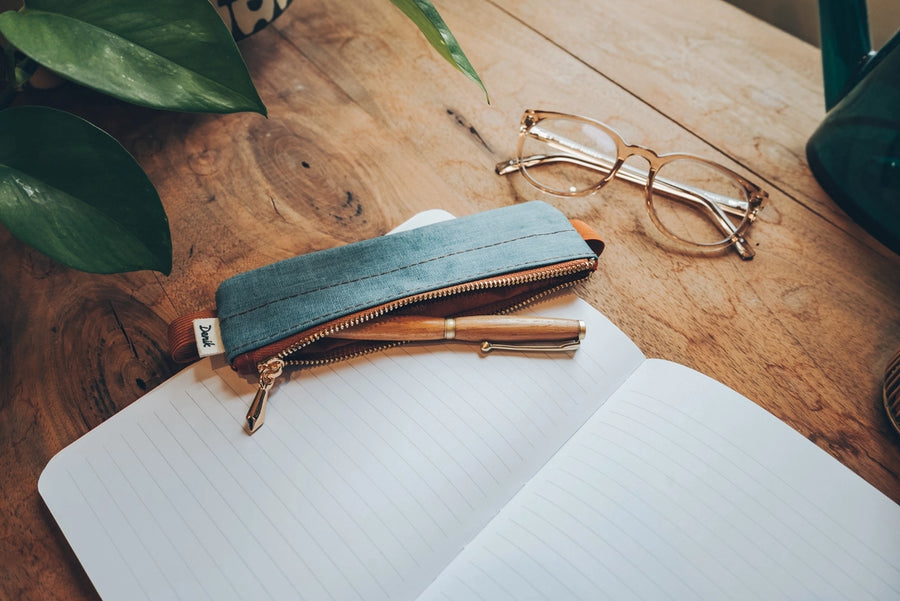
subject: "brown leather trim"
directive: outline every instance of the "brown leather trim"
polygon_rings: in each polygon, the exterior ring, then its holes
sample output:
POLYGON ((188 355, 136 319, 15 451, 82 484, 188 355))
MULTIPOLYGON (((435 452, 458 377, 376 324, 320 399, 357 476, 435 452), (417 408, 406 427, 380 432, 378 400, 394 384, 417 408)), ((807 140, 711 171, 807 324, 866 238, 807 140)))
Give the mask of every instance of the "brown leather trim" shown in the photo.
POLYGON ((174 361, 181 363, 191 363, 199 358, 192 322, 196 319, 216 317, 216 310, 202 310, 185 315, 178 318, 169 324, 168 331, 169 348, 174 361))

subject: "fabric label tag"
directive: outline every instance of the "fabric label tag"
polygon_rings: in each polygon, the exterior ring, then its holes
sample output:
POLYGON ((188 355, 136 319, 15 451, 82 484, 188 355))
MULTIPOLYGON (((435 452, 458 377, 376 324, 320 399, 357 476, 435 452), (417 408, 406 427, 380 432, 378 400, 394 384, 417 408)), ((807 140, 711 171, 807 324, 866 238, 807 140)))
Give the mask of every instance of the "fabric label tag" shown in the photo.
POLYGON ((193 320, 193 326, 198 353, 200 357, 205 357, 212 356, 224 353, 225 349, 222 340, 218 318, 201 318, 193 320))

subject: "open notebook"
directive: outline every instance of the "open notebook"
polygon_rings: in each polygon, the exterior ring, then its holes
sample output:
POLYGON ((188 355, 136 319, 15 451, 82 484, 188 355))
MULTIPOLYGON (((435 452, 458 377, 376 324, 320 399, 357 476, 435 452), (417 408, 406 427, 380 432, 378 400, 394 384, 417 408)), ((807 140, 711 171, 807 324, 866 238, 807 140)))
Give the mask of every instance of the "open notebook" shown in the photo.
POLYGON ((332 600, 569 599, 659 600, 900 599, 900 508, 823 451, 752 402, 697 372, 660 360, 646 359, 630 340, 593 307, 569 294, 531 310, 536 314, 580 318, 587 322, 587 336, 580 350, 562 355, 479 354, 476 347, 459 344, 402 347, 335 365, 294 373, 274 390, 265 427, 251 437, 243 430, 244 416, 256 387, 218 360, 204 360, 178 374, 53 457, 39 480, 40 492, 103 600, 302 599, 332 600))

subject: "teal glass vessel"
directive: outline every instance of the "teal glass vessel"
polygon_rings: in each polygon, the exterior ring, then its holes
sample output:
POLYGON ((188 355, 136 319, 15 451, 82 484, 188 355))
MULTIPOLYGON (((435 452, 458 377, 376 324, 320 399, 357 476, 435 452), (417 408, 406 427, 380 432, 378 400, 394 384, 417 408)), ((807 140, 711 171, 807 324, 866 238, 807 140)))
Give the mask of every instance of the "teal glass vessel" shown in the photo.
POLYGON ((832 199, 852 218, 894 252, 900 254, 900 32, 877 52, 871 49, 865 0, 819 0, 822 57, 827 115, 808 142, 805 150, 812 173, 832 199))

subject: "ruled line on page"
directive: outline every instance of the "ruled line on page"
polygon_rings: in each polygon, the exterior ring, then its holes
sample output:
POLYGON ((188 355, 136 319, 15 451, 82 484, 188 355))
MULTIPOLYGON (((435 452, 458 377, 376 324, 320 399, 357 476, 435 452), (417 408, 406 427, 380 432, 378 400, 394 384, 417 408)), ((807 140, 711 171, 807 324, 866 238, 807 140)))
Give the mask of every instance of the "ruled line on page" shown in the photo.
MULTIPOLYGON (((82 485, 83 470, 79 470, 78 473, 69 470, 67 474, 70 478, 71 490, 77 493, 80 498, 83 502, 83 506, 87 507, 91 513, 95 523, 101 528, 106 538, 109 542, 116 550, 123 562, 122 562, 132 577, 132 579, 137 585, 143 598, 149 600, 151 599, 142 581, 135 572, 134 567, 131 563, 126 560, 128 554, 123 552, 120 544, 109 528, 103 516, 97 510, 98 504, 94 503, 88 496, 85 489, 82 485)), ((136 592, 132 590, 132 595, 136 592)))
MULTIPOLYGON (((215 532, 218 540, 225 543, 231 550, 229 556, 231 567, 227 572, 236 585, 244 583, 241 574, 249 574, 253 582, 252 588, 242 586, 242 595, 255 591, 256 596, 262 591, 271 599, 278 599, 275 589, 280 583, 288 583, 295 594, 302 593, 271 548, 279 537, 267 536, 264 541, 254 529, 247 526, 241 514, 253 505, 240 489, 221 490, 225 483, 212 481, 204 468, 198 465, 196 456, 186 451, 181 440, 172 433, 173 416, 171 410, 161 414, 154 412, 155 423, 142 422, 138 424, 148 443, 167 466, 169 475, 178 481, 178 489, 169 491, 164 483, 157 483, 170 496, 170 501, 179 513, 192 510, 189 527, 212 553, 221 553, 222 548, 211 547, 210 531, 215 532), (177 466, 191 466, 191 479, 177 466), (237 506, 235 500, 244 502, 244 507, 237 506), (168 435, 164 440, 159 435, 164 432, 168 435), (212 510, 215 517, 208 516, 212 510)), ((148 469, 151 479, 161 475, 160 466, 148 469)), ((288 540, 279 547, 293 548, 288 540)), ((271 532, 280 532, 272 523, 271 532)))
MULTIPOLYGON (((279 532, 282 540, 293 552, 293 561, 287 561, 281 554, 274 562, 286 579, 293 582, 289 573, 293 571, 283 564, 302 565, 307 573, 317 581, 324 591, 328 589, 318 576, 317 570, 310 566, 305 555, 299 544, 288 532, 302 531, 307 539, 315 543, 318 551, 328 558, 336 570, 341 571, 341 565, 333 558, 324 545, 311 534, 300 517, 284 503, 280 494, 270 486, 266 479, 258 479, 251 483, 247 482, 245 476, 249 472, 254 472, 260 469, 260 464, 250 465, 240 453, 231 454, 228 464, 223 460, 219 452, 224 444, 234 449, 234 445, 223 436, 211 444, 207 439, 212 430, 200 426, 195 418, 184 414, 186 403, 172 405, 172 410, 178 413, 195 436, 195 440, 202 442, 207 451, 206 456, 214 459, 225 473, 231 478, 230 482, 238 487, 231 492, 239 490, 247 501, 252 504, 255 497, 265 496, 277 500, 276 512, 260 511, 257 515, 264 517, 274 530, 279 532), (244 473, 236 472, 235 468, 240 465, 244 469, 244 473), (291 530, 286 529, 288 525, 292 526, 291 530)), ((233 500, 237 496, 222 493, 222 500, 230 505, 235 517, 247 511, 247 505, 240 507, 234 505, 233 500)), ((195 398, 188 392, 188 399, 193 402, 193 406, 208 419, 207 415, 201 410, 195 398)), ((305 497, 304 490, 293 484, 292 491, 300 497, 305 497)), ((299 594, 302 589, 300 583, 294 582, 294 590, 299 594)), ((281 468, 280 464, 273 461, 272 465, 277 469, 281 468)), ((348 544, 347 549, 355 555, 354 549, 348 544)), ((182 447, 186 454, 194 455, 182 447)), ((350 578, 345 580, 350 585, 350 578)))
MULTIPOLYGON (((715 471, 719 479, 726 487, 721 496, 722 500, 735 504, 735 493, 749 498, 771 518, 763 522, 747 514, 747 519, 766 532, 799 562, 807 565, 826 582, 836 572, 842 573, 861 587, 867 586, 862 579, 855 578, 847 564, 855 565, 870 577, 874 577, 893 587, 899 598, 900 589, 885 580, 882 570, 873 570, 871 564, 863 561, 861 553, 843 553, 840 561, 831 553, 826 553, 824 549, 845 549, 849 540, 873 553, 869 543, 842 526, 829 520, 812 520, 810 513, 799 510, 797 500, 802 499, 805 504, 816 505, 816 500, 809 496, 715 430, 664 399, 648 395, 635 395, 634 399, 626 405, 631 411, 628 415, 618 411, 611 411, 629 420, 631 424, 642 423, 650 435, 642 441, 646 446, 665 438, 675 445, 680 443, 648 425, 648 415, 666 423, 666 427, 679 432, 678 440, 694 440, 701 448, 699 452, 684 447, 684 453, 696 459, 698 464, 715 471), (807 544, 807 553, 799 553, 795 548, 786 546, 784 532, 793 533, 791 540, 806 539, 801 527, 814 532, 830 544, 807 544), (810 556, 818 557, 828 565, 817 569, 810 562, 810 556), (757 469, 757 475, 744 468, 748 463, 757 469), (711 456, 718 460, 721 467, 712 465, 711 456), (676 417, 688 424, 690 428, 681 426, 676 417), (639 401, 642 396, 645 400, 653 402, 653 406, 639 401), (835 531, 841 531, 844 536, 836 537, 835 531), (787 515, 779 516, 776 511, 787 515)), ((827 513, 818 508, 821 518, 827 513)))
MULTIPOLYGON (((254 383, 233 373, 223 361, 206 360, 181 372, 59 454, 53 465, 77 471, 101 449, 116 464, 97 466, 112 493, 127 499, 142 522, 140 546, 126 526, 107 534, 117 539, 123 562, 136 561, 154 552, 158 566, 177 565, 194 574, 172 569, 167 575, 183 598, 200 580, 217 601, 246 598, 403 599, 413 600, 579 426, 644 358, 625 337, 584 303, 570 297, 549 309, 568 316, 588 311, 589 329, 600 337, 604 327, 617 344, 586 346, 578 353, 480 356, 476 352, 451 345, 398 349, 333 366, 287 373, 273 392, 266 427, 249 437, 242 425, 254 383)), ((116 549, 95 536, 89 524, 65 529, 98 585, 114 581, 137 592, 137 574, 108 572, 101 561, 116 549)), ((71 522, 84 508, 63 509, 67 492, 48 468, 43 493, 55 516, 71 522)), ((152 584, 164 590, 165 578, 152 584)), ((193 598, 205 598, 198 588, 193 598)))
MULTIPOLYGON (((133 464, 123 468, 122 461, 122 456, 108 446, 106 448, 109 460, 114 464, 120 479, 128 483, 133 495, 128 511, 122 510, 123 515, 130 515, 129 524, 133 526, 136 520, 134 514, 137 505, 142 509, 144 515, 154 516, 152 524, 157 530, 157 535, 165 538, 167 547, 188 576, 202 591, 205 598, 213 600, 217 598, 216 594, 209 589, 209 582, 205 582, 197 576, 198 570, 192 568, 198 561, 198 554, 188 554, 183 551, 166 529, 158 528, 159 522, 151 507, 135 485, 135 475, 130 472, 133 464)), ((218 576, 212 583, 227 582, 232 587, 231 592, 237 593, 219 565, 215 565, 215 558, 209 553, 208 549, 199 544, 202 555, 212 563, 218 576)), ((155 564, 160 554, 153 554, 147 547, 139 533, 135 529, 135 540, 140 541, 155 564)), ((167 580, 171 582, 170 573, 172 573, 171 567, 163 567, 156 564, 167 580)), ((148 524, 144 524, 142 529, 145 533, 148 524)), ((200 543, 194 532, 195 542, 200 543)), ((118 506, 125 501, 117 501, 118 506)))
POLYGON ((859 600, 900 598, 900 545, 894 535, 900 522, 896 505, 820 449, 755 404, 701 374, 667 362, 648 359, 631 377, 572 437, 432 583, 419 601, 469 599, 473 590, 493 601, 538 598, 655 601, 659 599, 756 600, 785 601, 800 598, 859 600))

